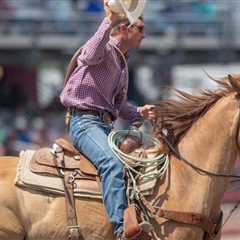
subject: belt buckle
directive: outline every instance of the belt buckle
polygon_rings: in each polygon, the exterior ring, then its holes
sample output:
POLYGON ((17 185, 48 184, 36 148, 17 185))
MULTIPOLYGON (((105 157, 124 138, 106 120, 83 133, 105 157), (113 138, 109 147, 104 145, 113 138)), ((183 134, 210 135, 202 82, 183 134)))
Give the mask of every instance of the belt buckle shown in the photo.
POLYGON ((110 113, 106 112, 103 112, 102 117, 103 122, 109 124, 113 123, 112 122, 112 119, 110 113))

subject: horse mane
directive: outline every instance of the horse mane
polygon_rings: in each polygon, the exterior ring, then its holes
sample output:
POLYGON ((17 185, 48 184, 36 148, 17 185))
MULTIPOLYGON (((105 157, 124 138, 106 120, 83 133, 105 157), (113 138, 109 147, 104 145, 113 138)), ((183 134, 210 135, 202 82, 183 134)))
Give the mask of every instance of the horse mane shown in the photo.
POLYGON ((167 129, 172 139, 171 141, 175 144, 179 142, 181 136, 183 136, 190 127, 202 116, 221 98, 230 94, 237 91, 232 84, 229 83, 229 76, 221 79, 215 79, 209 76, 211 80, 215 81, 218 85, 217 90, 201 90, 199 94, 197 95, 190 94, 184 91, 179 90, 172 88, 178 98, 177 100, 171 99, 165 99, 161 100, 156 104, 157 108, 158 118, 158 123, 159 127, 167 129))

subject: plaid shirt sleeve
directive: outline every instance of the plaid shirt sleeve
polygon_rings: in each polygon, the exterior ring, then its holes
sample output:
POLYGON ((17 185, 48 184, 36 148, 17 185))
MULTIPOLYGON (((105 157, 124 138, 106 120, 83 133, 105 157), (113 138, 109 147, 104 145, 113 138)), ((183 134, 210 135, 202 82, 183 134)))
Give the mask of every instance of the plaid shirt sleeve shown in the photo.
POLYGON ((137 110, 137 106, 136 106, 131 103, 127 101, 123 103, 120 110, 119 115, 122 118, 128 120, 132 123, 137 121, 141 121, 142 119, 142 118, 137 110))
POLYGON ((104 57, 106 46, 110 38, 111 26, 111 24, 108 18, 104 18, 96 33, 91 37, 83 47, 82 53, 80 55, 78 59, 78 61, 88 65, 95 65, 100 63, 104 58, 104 57))

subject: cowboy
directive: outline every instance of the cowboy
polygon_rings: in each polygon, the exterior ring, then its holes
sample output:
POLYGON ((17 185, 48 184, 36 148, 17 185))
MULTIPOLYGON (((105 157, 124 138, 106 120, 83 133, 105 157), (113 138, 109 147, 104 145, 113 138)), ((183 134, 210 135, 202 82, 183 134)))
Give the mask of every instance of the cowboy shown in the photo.
POLYGON ((115 156, 108 143, 108 135, 113 128, 112 122, 118 118, 119 116, 132 122, 142 119, 148 119, 152 121, 156 120, 156 111, 154 105, 148 105, 137 107, 131 104, 127 100, 128 78, 128 70, 126 60, 129 49, 138 48, 144 36, 144 20, 138 19, 133 25, 129 26, 129 22, 125 19, 120 20, 117 14, 111 11, 107 3, 109 0, 104 0, 105 17, 94 35, 84 45, 78 59, 78 64, 65 86, 60 96, 62 104, 66 107, 71 108, 73 116, 70 123, 69 134, 72 141, 76 148, 89 158, 96 167, 101 178, 103 201, 110 221, 113 225, 114 234, 120 239, 124 236, 123 229, 123 217, 124 211, 128 206, 126 194, 124 175, 124 167, 120 160, 115 156))

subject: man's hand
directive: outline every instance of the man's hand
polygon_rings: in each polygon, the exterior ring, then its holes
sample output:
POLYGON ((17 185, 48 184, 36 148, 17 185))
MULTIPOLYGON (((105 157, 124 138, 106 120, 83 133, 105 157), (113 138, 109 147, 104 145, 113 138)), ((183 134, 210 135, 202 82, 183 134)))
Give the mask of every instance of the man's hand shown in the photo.
POLYGON ((104 5, 105 16, 108 17, 108 18, 112 24, 114 24, 118 17, 118 14, 113 12, 113 10, 112 12, 108 5, 108 1, 110 0, 105 0, 103 1, 104 5))
POLYGON ((154 105, 145 105, 141 107, 138 107, 138 111, 139 113, 144 119, 149 120, 154 124, 156 122, 157 118, 157 113, 156 106, 154 105))

